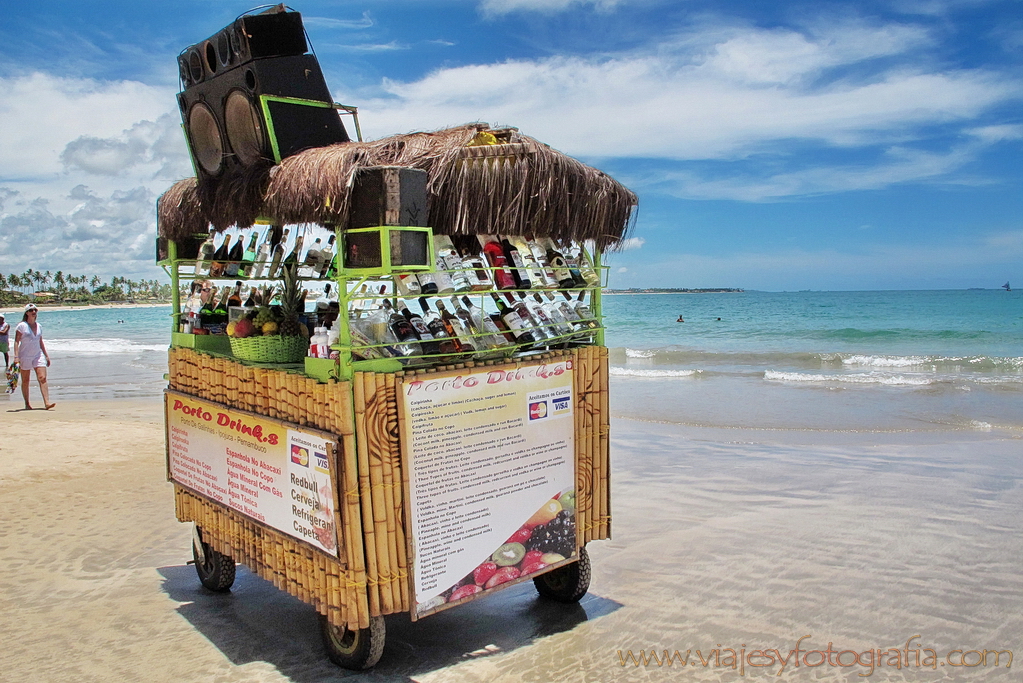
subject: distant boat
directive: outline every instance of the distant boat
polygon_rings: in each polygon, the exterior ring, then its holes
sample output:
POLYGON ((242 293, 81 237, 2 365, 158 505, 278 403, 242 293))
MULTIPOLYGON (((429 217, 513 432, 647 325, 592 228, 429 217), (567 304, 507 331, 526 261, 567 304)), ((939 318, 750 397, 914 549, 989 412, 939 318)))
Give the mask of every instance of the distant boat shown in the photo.
POLYGON ((1003 288, 1007 291, 1011 291, 1010 285, 1008 281, 1001 287, 1003 288))

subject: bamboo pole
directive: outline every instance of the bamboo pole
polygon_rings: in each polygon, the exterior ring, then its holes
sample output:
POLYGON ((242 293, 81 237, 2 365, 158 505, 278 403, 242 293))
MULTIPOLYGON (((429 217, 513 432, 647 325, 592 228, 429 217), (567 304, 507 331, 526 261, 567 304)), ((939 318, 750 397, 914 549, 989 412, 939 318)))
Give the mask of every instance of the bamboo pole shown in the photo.
MULTIPOLYGON (((369 584, 367 579, 368 553, 366 536, 364 532, 362 512, 363 504, 360 477, 357 437, 358 428, 353 426, 350 434, 343 436, 343 447, 345 462, 345 489, 347 517, 349 527, 346 537, 349 544, 351 569, 345 576, 346 585, 349 589, 349 623, 357 623, 361 629, 369 626, 369 584)), ((350 415, 355 423, 359 423, 359 416, 353 411, 350 415)), ((353 379, 352 386, 354 392, 359 385, 353 379)))
POLYGON ((381 603, 381 614, 389 614, 395 611, 393 590, 392 553, 389 546, 393 536, 388 533, 388 522, 387 489, 385 485, 384 471, 385 465, 389 468, 389 441, 386 434, 386 408, 380 379, 376 373, 364 373, 363 377, 367 401, 367 413, 368 451, 370 459, 370 476, 373 493, 372 504, 378 568, 378 581, 381 603))
POLYGON ((409 611, 408 580, 408 563, 406 541, 404 530, 404 490, 402 476, 402 458, 400 442, 400 431, 398 421, 397 382, 393 374, 383 375, 386 391, 388 450, 390 462, 390 469, 385 471, 385 482, 389 482, 388 490, 390 494, 388 522, 389 535, 393 528, 393 546, 395 555, 392 567, 396 574, 395 589, 400 611, 409 611))
POLYGON ((369 448, 366 384, 364 377, 367 373, 356 373, 354 378, 356 422, 360 490, 362 501, 363 532, 365 539, 365 546, 367 570, 367 585, 369 598, 370 616, 379 616, 381 604, 379 579, 380 575, 379 560, 377 552, 373 505, 373 492, 369 448))

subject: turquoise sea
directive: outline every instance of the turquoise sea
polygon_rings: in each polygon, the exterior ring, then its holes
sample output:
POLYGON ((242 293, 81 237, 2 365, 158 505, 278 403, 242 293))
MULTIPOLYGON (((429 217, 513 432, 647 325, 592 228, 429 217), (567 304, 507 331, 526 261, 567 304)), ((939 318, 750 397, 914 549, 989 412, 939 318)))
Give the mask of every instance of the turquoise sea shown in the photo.
MULTIPOLYGON (((614 416, 700 426, 773 429, 861 431, 1005 430, 1023 435, 1023 292, 998 290, 958 290, 954 291, 766 292, 687 294, 616 294, 603 297, 607 344, 611 349, 611 399, 614 416)), ((164 387, 170 306, 72 311, 41 311, 40 320, 52 359, 51 390, 56 399, 157 397, 164 387)), ((9 323, 20 320, 20 314, 8 314, 9 323)))

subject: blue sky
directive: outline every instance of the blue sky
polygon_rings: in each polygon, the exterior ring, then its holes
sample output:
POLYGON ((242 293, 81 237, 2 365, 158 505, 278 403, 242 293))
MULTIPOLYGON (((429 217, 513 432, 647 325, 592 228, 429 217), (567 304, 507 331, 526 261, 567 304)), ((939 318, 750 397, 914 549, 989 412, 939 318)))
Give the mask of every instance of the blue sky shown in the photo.
MULTIPOLYGON (((641 201, 632 241, 610 259, 614 287, 742 287, 755 290, 989 288, 1023 278, 1023 1, 899 0, 891 2, 730 2, 638 0, 397 0, 357 2, 314 0, 297 4, 336 101, 358 106, 366 138, 480 121, 513 126, 611 174, 636 191, 641 201)), ((176 54, 212 34, 252 6, 217 0, 36 2, 7 7, 0 37, 0 273, 37 269, 153 278, 154 199, 176 180, 192 174, 179 125, 176 54)))

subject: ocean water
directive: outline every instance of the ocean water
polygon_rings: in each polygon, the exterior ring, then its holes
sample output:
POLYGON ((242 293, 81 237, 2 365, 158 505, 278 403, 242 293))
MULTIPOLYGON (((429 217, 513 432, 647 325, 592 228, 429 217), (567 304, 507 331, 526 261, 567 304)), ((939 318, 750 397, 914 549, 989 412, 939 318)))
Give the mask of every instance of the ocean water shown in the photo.
MULTIPOLYGON (((996 290, 829 292, 607 295, 603 299, 607 344, 611 350, 611 407, 613 416, 706 427, 849 431, 1004 431, 1023 436, 1023 292, 996 290)), ((39 316, 53 363, 49 374, 54 399, 158 397, 163 388, 170 328, 170 306, 73 311, 43 310, 39 316)), ((8 314, 9 323, 20 320, 20 314, 8 314)))
POLYGON ((901 291, 610 295, 603 298, 608 328, 606 343, 611 349, 611 398, 614 414, 627 417, 710 427, 854 431, 1001 430, 1023 433, 1023 293, 1000 290, 961 290, 952 291, 901 291))

